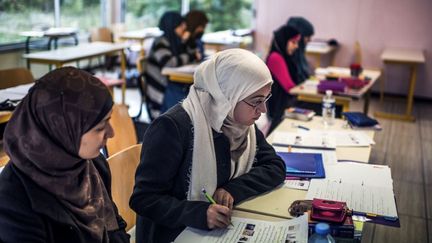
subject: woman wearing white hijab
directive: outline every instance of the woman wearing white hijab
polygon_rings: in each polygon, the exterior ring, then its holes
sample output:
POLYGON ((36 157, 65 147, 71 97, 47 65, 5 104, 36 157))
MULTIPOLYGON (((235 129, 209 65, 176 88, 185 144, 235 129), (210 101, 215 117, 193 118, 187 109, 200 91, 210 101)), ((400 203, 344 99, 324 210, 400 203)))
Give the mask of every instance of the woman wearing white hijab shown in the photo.
POLYGON ((140 164, 136 174, 136 182, 130 205, 139 215, 137 223, 137 242, 171 242, 186 226, 204 229, 223 228, 230 224, 232 205, 272 189, 284 181, 285 175, 285 165, 265 139, 262 133, 253 124, 266 110, 266 102, 270 96, 272 81, 271 74, 263 61, 249 51, 238 49, 230 49, 219 53, 200 65, 194 75, 194 84, 191 88, 188 96, 184 101, 154 121, 148 129, 144 138, 140 164), (216 200, 217 204, 210 204, 202 194, 202 187, 216 200))

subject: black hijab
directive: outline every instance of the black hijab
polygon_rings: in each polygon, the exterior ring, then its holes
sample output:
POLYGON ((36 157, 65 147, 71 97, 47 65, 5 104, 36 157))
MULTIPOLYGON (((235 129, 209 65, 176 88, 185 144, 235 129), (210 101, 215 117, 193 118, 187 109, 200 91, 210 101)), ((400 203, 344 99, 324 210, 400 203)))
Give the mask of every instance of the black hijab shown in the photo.
POLYGON ((107 231, 118 229, 118 226, 112 202, 101 178, 92 161, 80 158, 79 152, 82 135, 99 123, 112 108, 113 102, 107 87, 99 80, 87 72, 71 67, 55 69, 39 79, 15 110, 5 130, 5 151, 11 159, 11 163, 40 187, 56 197, 59 201, 72 215, 87 242, 102 242, 107 240, 107 231))
POLYGON ((169 11, 164 13, 164 14, 160 20, 159 24, 159 28, 164 32, 163 36, 167 39, 170 45, 171 50, 174 55, 177 55, 183 51, 184 47, 184 46, 181 39, 175 32, 175 28, 179 26, 182 22, 186 22, 185 21, 182 16, 178 13, 174 11, 169 11))
POLYGON ((291 77, 297 85, 300 81, 298 75, 298 73, 297 66, 292 56, 289 55, 286 50, 288 41, 299 34, 299 31, 292 27, 284 25, 274 32, 274 36, 272 42, 270 50, 269 55, 273 52, 276 52, 283 56, 284 59, 289 71, 291 77))
POLYGON ((309 65, 306 59, 305 54, 306 45, 305 38, 310 37, 314 34, 314 27, 309 21, 302 17, 292 17, 287 20, 287 25, 293 27, 299 31, 302 36, 301 40, 299 43, 299 47, 293 54, 294 60, 296 61, 299 73, 300 81, 306 80, 309 76, 309 65))

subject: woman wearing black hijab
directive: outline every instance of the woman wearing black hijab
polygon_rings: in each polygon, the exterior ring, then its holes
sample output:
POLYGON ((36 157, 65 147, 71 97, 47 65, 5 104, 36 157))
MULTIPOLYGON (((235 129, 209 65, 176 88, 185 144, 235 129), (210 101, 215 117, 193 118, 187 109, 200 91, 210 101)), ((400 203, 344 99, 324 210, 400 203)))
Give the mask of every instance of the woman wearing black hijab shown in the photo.
POLYGON ((272 87, 272 96, 268 102, 268 117, 270 118, 271 122, 269 133, 282 121, 282 117, 284 113, 285 108, 291 104, 293 97, 289 94, 289 90, 299 83, 299 78, 296 64, 292 56, 294 52, 298 47, 298 43, 301 37, 298 31, 291 27, 284 25, 274 32, 274 36, 272 42, 269 54, 266 59, 266 63, 275 81, 272 87))
POLYGON ((299 31, 302 37, 299 43, 299 48, 294 52, 293 56, 298 68, 299 81, 301 82, 309 78, 310 74, 310 69, 309 65, 305 56, 306 45, 311 39, 314 34, 314 27, 309 21, 302 17, 292 17, 287 20, 287 25, 293 27, 299 31))
POLYGON ((102 82, 88 73, 71 67, 54 70, 38 80, 16 109, 5 130, 4 139, 5 150, 10 159, 0 176, 0 242, 129 242, 129 236, 125 231, 126 223, 119 215, 111 196, 111 176, 107 162, 99 151, 114 134, 109 122, 113 102, 109 91, 102 82))
MULTIPOLYGON (((186 29, 186 23, 182 16, 178 12, 170 11, 164 14, 160 20, 159 27, 164 33, 163 35, 155 40, 151 48, 145 73, 146 85, 146 101, 150 117, 152 120, 160 115, 163 103, 167 102, 170 103, 170 100, 164 101, 166 90, 168 85, 177 85, 174 83, 169 81, 166 76, 162 75, 161 70, 165 67, 178 67, 193 62, 196 58, 196 50, 187 48, 182 41, 182 37, 186 29)), ((167 98, 172 98, 171 95, 167 98)))

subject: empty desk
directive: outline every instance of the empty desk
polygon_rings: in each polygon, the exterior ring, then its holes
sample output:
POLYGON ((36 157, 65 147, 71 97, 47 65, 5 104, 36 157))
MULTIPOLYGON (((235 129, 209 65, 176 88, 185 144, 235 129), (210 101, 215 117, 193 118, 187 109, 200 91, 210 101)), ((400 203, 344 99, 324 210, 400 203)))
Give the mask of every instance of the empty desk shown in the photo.
MULTIPOLYGON (((415 117, 412 114, 413 100, 416 81, 417 75, 417 68, 418 64, 425 63, 425 57, 423 51, 419 50, 396 48, 387 48, 382 52, 381 58, 385 64, 404 64, 411 68, 411 72, 407 97, 407 105, 405 114, 393 114, 381 112, 376 112, 375 115, 377 117, 410 121, 414 121, 415 117)), ((381 88, 381 100, 383 99, 384 81, 382 79, 381 88)))

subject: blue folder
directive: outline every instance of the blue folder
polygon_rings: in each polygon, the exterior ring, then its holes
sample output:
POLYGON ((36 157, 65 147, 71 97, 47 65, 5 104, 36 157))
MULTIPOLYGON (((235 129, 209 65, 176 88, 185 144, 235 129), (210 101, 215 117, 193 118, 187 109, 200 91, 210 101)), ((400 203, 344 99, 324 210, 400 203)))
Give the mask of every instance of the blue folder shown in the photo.
POLYGON ((318 153, 306 153, 284 152, 276 152, 282 159, 285 163, 286 167, 286 176, 294 177, 309 178, 325 178, 325 173, 323 163, 322 155, 318 153))

